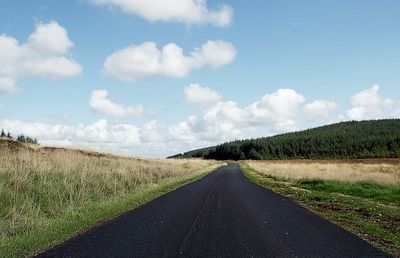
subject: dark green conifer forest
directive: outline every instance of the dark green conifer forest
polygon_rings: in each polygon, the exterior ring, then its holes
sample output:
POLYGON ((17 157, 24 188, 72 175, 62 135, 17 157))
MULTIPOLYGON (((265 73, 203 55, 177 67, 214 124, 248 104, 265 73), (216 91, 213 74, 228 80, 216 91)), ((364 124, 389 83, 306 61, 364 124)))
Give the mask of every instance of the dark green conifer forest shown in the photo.
POLYGON ((241 160, 245 159, 262 160, 291 159, 349 159, 372 158, 396 158, 400 157, 400 119, 386 119, 388 120, 355 121, 343 122, 302 131, 255 139, 241 140, 224 143, 220 145, 191 151, 181 154, 174 155, 168 158, 183 158, 200 157, 208 159, 227 160, 241 160))

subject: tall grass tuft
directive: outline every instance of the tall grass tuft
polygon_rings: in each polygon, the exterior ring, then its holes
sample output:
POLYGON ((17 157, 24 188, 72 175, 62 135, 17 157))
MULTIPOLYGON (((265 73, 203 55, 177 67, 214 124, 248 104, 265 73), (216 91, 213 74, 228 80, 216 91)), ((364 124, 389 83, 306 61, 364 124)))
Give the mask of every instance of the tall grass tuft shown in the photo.
POLYGON ((145 186, 156 184, 166 180, 182 177, 191 173, 196 170, 217 164, 213 161, 197 160, 166 160, 130 158, 84 151, 52 148, 42 148, 35 150, 27 147, 7 145, 9 146, 0 145, 0 240, 14 236, 44 225, 53 218, 70 211, 78 210, 94 202, 99 202, 123 196, 145 186))

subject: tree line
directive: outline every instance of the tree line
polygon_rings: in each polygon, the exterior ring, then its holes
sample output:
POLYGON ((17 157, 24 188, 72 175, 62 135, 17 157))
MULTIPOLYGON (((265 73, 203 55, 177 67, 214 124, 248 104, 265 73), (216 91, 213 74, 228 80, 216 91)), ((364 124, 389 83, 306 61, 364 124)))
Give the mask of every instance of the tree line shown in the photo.
POLYGON ((385 120, 358 121, 343 122, 302 131, 255 139, 241 140, 224 143, 217 146, 210 147, 191 151, 169 157, 170 158, 184 158, 199 157, 208 159, 225 160, 242 160, 246 159, 259 160, 292 159, 347 159, 370 158, 396 158, 400 157, 400 119, 387 119, 385 120))
POLYGON ((0 138, 6 138, 10 140, 16 141, 24 143, 27 143, 38 144, 38 142, 37 138, 32 138, 28 136, 26 136, 22 134, 18 135, 14 140, 14 138, 11 134, 10 132, 5 132, 3 128, 0 133, 0 138))

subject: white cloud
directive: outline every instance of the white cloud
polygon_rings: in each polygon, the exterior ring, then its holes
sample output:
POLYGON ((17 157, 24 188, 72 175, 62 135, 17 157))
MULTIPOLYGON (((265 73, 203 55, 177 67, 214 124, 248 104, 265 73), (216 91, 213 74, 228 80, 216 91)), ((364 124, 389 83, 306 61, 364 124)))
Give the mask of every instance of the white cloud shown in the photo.
POLYGON ((330 101, 320 100, 316 100, 316 101, 309 103, 304 106, 304 110, 305 114, 311 117, 325 117, 329 115, 332 112, 336 110, 336 103, 330 101))
POLYGON ((133 106, 125 107, 121 105, 117 104, 113 102, 107 98, 108 94, 107 90, 100 89, 92 91, 90 101, 89 103, 92 110, 98 113, 106 114, 114 117, 123 118, 141 115, 143 112, 143 108, 141 105, 137 106, 133 106))
POLYGON ((17 83, 17 79, 28 76, 36 76, 52 78, 62 78, 75 76, 81 73, 82 68, 76 61, 66 56, 69 50, 74 46, 68 37, 67 31, 55 21, 47 23, 40 23, 36 25, 36 29, 28 38, 27 43, 21 44, 14 38, 6 35, 0 35, 0 92, 7 93, 11 93, 18 90, 17 83))
POLYGON ((104 63, 103 68, 104 73, 125 82, 131 82, 144 77, 159 75, 178 77, 185 77, 191 70, 201 68, 205 66, 209 66, 216 68, 232 62, 236 54, 236 50, 231 43, 220 40, 216 41, 209 41, 188 55, 183 54, 183 49, 174 43, 167 44, 162 49, 158 49, 155 42, 146 42, 140 45, 135 45, 119 50, 107 57, 104 63))
POLYGON ((351 97, 350 102, 351 108, 347 111, 345 115, 340 117, 341 120, 364 120, 373 119, 388 118, 392 118, 394 100, 387 98, 382 97, 379 93, 379 85, 373 85, 370 89, 366 89, 359 92, 351 97))
MULTIPOLYGON (((141 126, 120 123, 112 124, 106 120, 101 119, 91 124, 78 124, 74 125, 61 124, 52 125, 43 123, 33 123, 16 120, 6 119, 0 120, 0 127, 16 135, 20 133, 39 138, 40 142, 46 145, 69 146, 89 148, 94 148, 102 151, 140 155, 154 156, 158 157, 196 148, 209 146, 236 139, 258 137, 299 130, 327 123, 322 119, 329 119, 330 115, 336 108, 336 103, 324 100, 316 100, 308 103, 303 95, 292 89, 279 89, 273 92, 266 94, 258 100, 242 107, 232 100, 224 100, 217 91, 197 84, 191 84, 184 88, 184 95, 187 102, 198 107, 198 114, 191 115, 186 119, 170 125, 161 124, 155 120, 148 122, 141 126)), ((349 120, 348 114, 354 115, 353 111, 361 108, 363 117, 372 118, 385 118, 400 117, 400 111, 399 102, 380 96, 378 85, 371 88, 364 90, 351 97, 351 109, 340 119, 349 120)), ((130 108, 116 104, 107 98, 107 90, 96 90, 91 94, 98 111, 114 116, 121 117, 128 113, 133 114, 130 108)))
POLYGON ((34 138, 38 138, 40 143, 45 146, 67 146, 82 148, 89 148, 107 152, 143 156, 152 156, 159 157, 167 154, 165 142, 161 132, 162 126, 155 121, 152 121, 146 124, 141 128, 133 125, 125 124, 110 124, 107 120, 101 119, 91 124, 83 125, 85 124, 69 125, 61 124, 53 125, 42 123, 35 123, 9 119, 0 120, 0 127, 11 132, 13 136, 23 134, 34 138))
POLYGON ((289 120, 296 118, 299 114, 300 105, 305 102, 304 96, 298 93, 292 89, 278 89, 277 91, 271 94, 267 94, 260 100, 256 102, 245 108, 245 115, 249 123, 257 125, 264 124, 272 122, 278 122, 284 124, 289 120))
POLYGON ((219 94, 215 91, 214 91, 207 87, 203 87, 198 84, 190 84, 189 86, 185 87, 184 91, 186 99, 188 102, 202 106, 206 106, 214 104, 220 100, 220 98, 219 94))
POLYGON ((62 55, 66 53, 70 48, 74 46, 73 42, 69 39, 67 31, 55 21, 51 21, 50 23, 44 24, 42 23, 37 25, 35 30, 29 37, 26 45, 30 49, 47 56, 58 55, 62 55))
POLYGON ((140 128, 130 125, 121 124, 110 126, 106 120, 102 119, 92 124, 86 125, 78 124, 80 125, 52 125, 41 123, 31 123, 18 120, 12 120, 7 119, 3 120, 0 120, 1 127, 11 132, 15 135, 22 133, 31 137, 38 137, 43 144, 54 144, 59 145, 58 143, 68 142, 72 145, 89 146, 95 146, 97 142, 100 145, 106 145, 110 143, 127 143, 134 144, 139 143, 140 128))
POLYGON ((189 24, 197 24, 210 23, 220 27, 224 27, 229 25, 233 18, 233 9, 227 5, 222 5, 222 7, 216 10, 210 10, 208 9, 206 0, 88 0, 97 5, 105 5, 113 7, 114 6, 118 7, 123 11, 130 14, 137 15, 152 21, 179 22, 189 24))
MULTIPOLYGON (((212 145, 222 142, 231 140, 251 137, 251 133, 255 132, 264 131, 263 136, 274 133, 279 133, 297 130, 302 128, 305 119, 306 111, 319 106, 323 103, 324 111, 324 115, 328 115, 332 105, 332 102, 322 100, 305 105, 305 97, 292 89, 279 89, 275 92, 265 95, 259 100, 249 105, 242 108, 238 106, 236 102, 232 101, 222 101, 218 93, 215 91, 197 84, 192 84, 185 88, 185 94, 186 100, 190 103, 200 106, 201 116, 191 116, 185 121, 180 122, 169 127, 169 134, 173 140, 191 143, 203 143, 203 146, 212 145)), ((316 111, 312 114, 306 115, 321 115, 316 111)))
MULTIPOLYGON (((0 127, 16 135, 20 133, 39 138, 40 142, 46 145, 55 145, 94 148, 103 151, 138 155, 161 156, 196 148, 214 145, 231 140, 264 136, 304 129, 326 123, 336 108, 336 103, 320 99, 308 103, 303 95, 292 89, 281 89, 268 93, 252 103, 242 106, 231 100, 224 100, 217 91, 197 84, 191 84, 184 88, 184 95, 187 102, 198 107, 198 114, 191 115, 186 119, 173 124, 161 124, 155 120, 148 122, 141 126, 120 123, 112 124, 103 118, 91 124, 67 125, 68 121, 55 125, 25 122, 20 120, 0 119, 0 127)), ((400 103, 380 95, 378 85, 371 88, 364 90, 351 97, 351 108, 340 119, 345 120, 354 119, 355 113, 360 119, 360 115, 354 111, 361 110, 362 119, 389 118, 400 117, 400 103), (353 115, 352 119, 348 115, 353 115)), ((133 115, 132 107, 125 107, 115 103, 108 99, 107 91, 103 90, 92 91, 91 106, 100 112, 121 118, 127 114, 133 115)))
POLYGON ((191 127, 187 121, 184 121, 177 124, 171 125, 169 128, 169 133, 172 137, 174 140, 183 141, 191 143, 191 142, 195 142, 197 138, 195 134, 193 134, 191 127))
POLYGON ((194 57, 192 61, 194 64, 194 66, 200 66, 209 65, 215 68, 232 62, 236 54, 236 50, 233 45, 229 42, 224 41, 220 40, 215 41, 209 40, 198 49, 190 54, 194 57))
POLYGON ((162 134, 162 130, 165 128, 155 120, 145 123, 141 131, 142 133, 140 138, 142 142, 151 143, 162 143, 164 139, 163 140, 162 134))

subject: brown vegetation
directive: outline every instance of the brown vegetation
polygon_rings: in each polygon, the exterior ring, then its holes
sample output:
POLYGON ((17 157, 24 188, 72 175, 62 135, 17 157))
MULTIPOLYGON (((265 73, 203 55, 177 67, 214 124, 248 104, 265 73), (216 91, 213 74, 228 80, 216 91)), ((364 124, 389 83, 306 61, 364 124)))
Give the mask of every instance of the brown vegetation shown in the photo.
POLYGON ((368 159, 364 160, 306 160, 284 161, 247 161, 246 163, 251 167, 261 173, 267 175, 287 179, 301 179, 306 178, 315 179, 336 180, 349 182, 368 181, 384 184, 400 184, 400 159, 368 159))
POLYGON ((23 143, 6 140, 0 140, 0 198, 1 202, 0 213, 0 238, 14 235, 44 224, 52 218, 66 212, 84 208, 90 203, 103 201, 112 198, 117 198, 134 192, 142 187, 159 184, 167 180, 173 180, 192 176, 196 170, 208 169, 221 163, 213 161, 186 159, 177 160, 143 159, 106 154, 89 151, 47 147, 34 149, 23 143))

